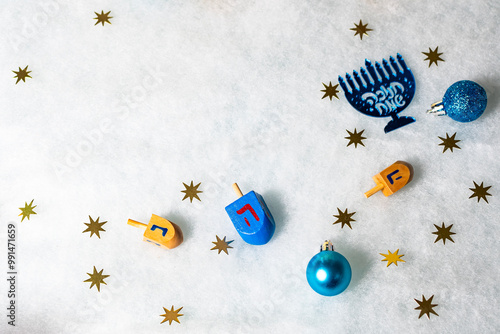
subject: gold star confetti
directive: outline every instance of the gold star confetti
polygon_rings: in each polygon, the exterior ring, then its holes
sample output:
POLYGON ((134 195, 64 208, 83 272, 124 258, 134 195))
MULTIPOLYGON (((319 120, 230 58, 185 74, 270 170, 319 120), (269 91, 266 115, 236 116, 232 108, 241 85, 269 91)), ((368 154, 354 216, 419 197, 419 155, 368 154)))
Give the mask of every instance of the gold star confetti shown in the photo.
POLYGON ((456 131, 450 138, 447 132, 446 134, 446 138, 440 137, 438 135, 438 138, 442 140, 442 143, 438 144, 444 146, 443 153, 448 149, 450 149, 452 153, 453 152, 453 148, 457 148, 460 149, 460 147, 455 143, 458 143, 460 140, 455 139, 456 131))
POLYGON ((388 252, 389 254, 378 253, 386 258, 380 261, 388 261, 387 266, 385 267, 387 267, 393 263, 397 266, 398 266, 398 261, 402 262, 406 262, 400 258, 405 255, 398 255, 399 249, 397 249, 393 254, 389 249, 388 252))
POLYGON ((87 225, 87 229, 82 232, 83 233, 87 232, 91 232, 90 236, 91 238, 93 234, 95 234, 100 238, 99 232, 101 231, 105 231, 102 227, 102 225, 106 224, 108 222, 105 222, 99 223, 99 216, 95 222, 89 215, 90 223, 85 223, 83 224, 87 225))
POLYGON ((178 319, 178 317, 183 316, 183 314, 178 314, 178 313, 183 307, 180 308, 174 311, 174 307, 172 304, 171 310, 167 310, 164 306, 163 308, 165 312, 165 314, 159 315, 165 318, 163 320, 161 323, 163 323, 167 321, 169 321, 169 325, 171 325, 172 321, 177 321, 175 322, 180 323, 178 319))
POLYGON ((481 198, 485 200, 488 203, 487 197, 485 196, 493 196, 487 192, 491 187, 491 186, 484 187, 482 181, 481 185, 477 185, 475 181, 473 181, 475 186, 475 188, 468 188, 473 191, 473 193, 469 198, 477 197, 479 202, 481 198))
POLYGON ((227 255, 228 253, 227 249, 229 248, 233 248, 234 247, 228 245, 234 241, 235 240, 227 241, 226 243, 226 236, 225 238, 221 240, 216 234, 217 242, 211 242, 215 244, 215 246, 210 250, 218 250, 218 254, 220 254, 221 251, 224 251, 227 255))
POLYGON ((18 215, 21 216, 21 215, 23 216, 21 220, 21 223, 26 217, 29 221, 31 213, 32 214, 36 214, 37 213, 32 210, 37 206, 32 206, 34 200, 32 200, 29 205, 25 201, 25 207, 23 208, 19 208, 22 212, 18 215))
POLYGON ((355 127, 354 133, 353 133, 348 130, 345 131, 347 131, 349 135, 348 137, 344 137, 345 139, 349 139, 349 143, 346 145, 349 146, 352 144, 354 144, 356 149, 358 144, 364 146, 362 140, 367 138, 362 136, 362 135, 365 130, 360 131, 362 132, 357 133, 357 129, 355 127))
POLYGON ((427 56, 427 58, 423 61, 429 60, 429 68, 434 62, 438 67, 438 61, 443 61, 444 63, 444 60, 439 56, 443 54, 444 53, 438 53, 438 47, 436 47, 436 48, 433 52, 430 47, 429 50, 429 52, 422 52, 423 54, 427 56))
POLYGON ((425 314, 430 320, 430 313, 434 313, 437 317, 439 315, 432 309, 436 306, 438 306, 438 304, 432 304, 432 300, 434 296, 435 295, 431 296, 427 301, 424 296, 423 294, 422 297, 422 301, 420 301, 416 299, 413 299, 420 305, 414 309, 419 310, 420 310, 419 319, 425 314))
POLYGON ((98 21, 94 24, 96 25, 100 23, 102 23, 102 26, 104 26, 104 23, 108 23, 110 24, 112 23, 108 20, 114 17, 107 16, 110 14, 110 11, 106 12, 108 13, 104 13, 102 10, 100 14, 96 12, 94 13, 98 16, 97 17, 93 19, 95 19, 98 21))
POLYGON ((102 283, 108 285, 103 280, 111 275, 103 275, 103 269, 99 272, 98 273, 94 265, 93 272, 93 274, 88 273, 86 274, 90 276, 90 278, 82 282, 91 282, 90 290, 95 284, 97 288, 100 293, 100 284, 102 283))
POLYGON ((338 84, 334 85, 336 86, 332 86, 331 80, 328 86, 323 83, 325 89, 323 90, 321 90, 321 92, 325 92, 324 96, 321 98, 324 99, 325 97, 329 97, 332 102, 332 96, 338 99, 340 98, 336 95, 341 91, 337 90, 337 87, 340 85, 338 84))
POLYGON ((435 224, 433 225, 436 227, 437 231, 431 233, 437 235, 437 237, 434 243, 435 243, 440 240, 443 240, 443 244, 445 244, 446 239, 448 239, 453 242, 455 241, 451 238, 451 235, 457 234, 451 231, 453 224, 447 227, 444 226, 444 222, 443 222, 441 227, 440 227, 435 224))
POLYGON ((191 181, 191 183, 189 186, 184 183, 182 184, 184 185, 186 189, 180 192, 184 192, 185 194, 184 198, 182 199, 184 200, 187 198, 189 198, 192 204, 193 197, 201 201, 197 194, 200 193, 202 193, 202 191, 197 190, 201 183, 202 182, 199 183, 195 186, 193 186, 193 181, 191 181))
POLYGON ((356 28, 351 28, 349 29, 355 31, 355 36, 359 34, 360 36, 361 41, 364 34, 368 36, 367 32, 370 31, 374 30, 366 27, 368 24, 363 25, 362 22, 362 20, 360 20, 359 24, 354 23, 355 27, 356 28))
POLYGON ((33 71, 27 71, 27 69, 29 65, 28 65, 23 69, 22 70, 19 66, 19 71, 11 71, 13 72, 17 75, 13 77, 16 78, 17 78, 16 85, 19 81, 23 80, 21 81, 25 82, 25 78, 30 77, 28 78, 33 78, 28 74, 32 72, 33 71))
POLYGON ((350 217, 356 213, 357 212, 348 213, 348 209, 346 207, 345 212, 342 212, 338 207, 337 209, 338 211, 338 215, 332 215, 337 218, 339 218, 333 224, 341 223, 341 228, 343 228, 345 224, 346 225, 352 229, 350 222, 355 220, 350 217))

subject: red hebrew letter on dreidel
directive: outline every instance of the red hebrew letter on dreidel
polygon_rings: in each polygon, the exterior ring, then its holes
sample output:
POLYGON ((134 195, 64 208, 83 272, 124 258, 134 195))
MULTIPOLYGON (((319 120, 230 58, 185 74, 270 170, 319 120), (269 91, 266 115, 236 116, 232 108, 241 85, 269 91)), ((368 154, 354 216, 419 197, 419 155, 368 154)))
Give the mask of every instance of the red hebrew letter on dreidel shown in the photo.
POLYGON ((403 187, 412 180, 413 174, 413 167, 409 163, 402 161, 398 161, 393 164, 379 173, 372 177, 374 181, 378 184, 373 188, 364 194, 367 198, 369 197, 378 191, 382 189, 382 193, 387 197, 397 191, 403 187))
MULTIPOLYGON (((252 214, 256 221, 260 221, 260 220, 254 209, 252 208, 250 204, 245 204, 241 209, 236 211, 237 213, 237 214, 241 215, 242 214, 248 210, 252 214)), ((246 223, 249 227, 251 226, 247 218, 245 216, 244 219, 246 223)))

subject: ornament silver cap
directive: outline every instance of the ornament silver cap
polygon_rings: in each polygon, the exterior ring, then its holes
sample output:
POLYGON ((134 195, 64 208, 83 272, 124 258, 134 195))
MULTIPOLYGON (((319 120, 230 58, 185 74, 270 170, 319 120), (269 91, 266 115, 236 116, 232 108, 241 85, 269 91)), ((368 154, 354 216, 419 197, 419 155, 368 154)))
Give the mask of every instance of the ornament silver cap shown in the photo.
POLYGON ((334 251, 333 246, 333 245, 330 240, 327 240, 321 245, 320 252, 323 251, 334 251))
POLYGON ((444 110, 444 105, 442 100, 437 102, 436 102, 431 105, 431 109, 427 110, 428 115, 429 114, 433 114, 438 116, 442 116, 447 114, 445 108, 444 110))

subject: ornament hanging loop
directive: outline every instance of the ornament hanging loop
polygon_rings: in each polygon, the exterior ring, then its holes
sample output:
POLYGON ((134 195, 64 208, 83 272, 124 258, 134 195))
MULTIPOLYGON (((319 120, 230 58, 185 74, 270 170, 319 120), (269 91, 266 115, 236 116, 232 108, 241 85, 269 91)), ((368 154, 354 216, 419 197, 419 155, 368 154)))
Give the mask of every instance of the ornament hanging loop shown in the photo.
POLYGON ((431 109, 427 110, 428 115, 429 114, 433 114, 438 116, 442 116, 447 114, 445 110, 444 109, 443 100, 436 102, 431 105, 431 109))

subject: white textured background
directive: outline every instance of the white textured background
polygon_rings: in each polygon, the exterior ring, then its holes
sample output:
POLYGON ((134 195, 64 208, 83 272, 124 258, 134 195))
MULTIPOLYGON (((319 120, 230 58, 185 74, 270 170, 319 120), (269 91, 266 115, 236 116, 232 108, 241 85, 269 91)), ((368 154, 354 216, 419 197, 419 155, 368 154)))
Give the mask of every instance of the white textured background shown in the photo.
POLYGON ((65 0, 3 2, 0 12, 1 47, 0 52, 0 166, 1 278, 7 274, 6 224, 16 221, 18 233, 17 253, 18 269, 17 328, 7 327, 7 280, 0 278, 0 331, 23 333, 377 333, 492 333, 500 331, 499 295, 499 157, 499 2, 495 0, 412 1, 378 0, 365 1, 233 0, 214 1, 116 0, 74 2, 65 0), (321 99, 323 84, 362 66, 365 58, 377 61, 401 52, 417 80, 414 100, 401 115, 414 116, 417 122, 385 135, 383 128, 389 119, 373 118, 354 111, 341 92, 339 100, 321 99), (263 195, 277 223, 276 233, 269 244, 259 247, 243 243, 223 209, 236 198, 229 184, 237 181, 244 192, 255 190, 263 195), (326 238, 351 262, 354 278, 346 291, 335 297, 322 297, 309 288, 305 276, 306 265, 326 238), (432 102, 440 100, 448 86, 465 78, 482 84, 488 93, 488 108, 482 117, 468 125, 424 114, 432 102), (185 242, 175 250, 163 250, 141 241, 143 231, 125 224, 128 218, 147 222, 153 212, 177 223, 184 230, 185 242), (398 159, 408 161, 416 168, 413 182, 388 199, 380 193, 366 200, 362 194, 373 186, 372 176, 398 159), (417 302, 421 295, 434 296, 438 316, 418 318, 417 302), (182 201, 182 182, 201 182, 201 202, 182 201), (453 224, 455 243, 435 243, 434 225, 453 224), (94 266, 110 276, 99 292, 84 282, 94 266), (89 215, 107 222, 100 239, 83 232, 89 215), (469 198, 474 181, 491 185, 489 203, 469 198), (183 306, 181 324, 161 324, 163 308, 183 306), (365 147, 346 147, 346 130, 365 129, 365 147), (338 208, 356 212, 352 230, 334 223, 338 208), (461 150, 443 152, 438 137, 456 132, 461 150), (399 249, 407 263, 387 267, 379 253, 399 249), (234 241, 228 255, 210 250, 216 234, 234 241), (20 223, 19 207, 35 198, 37 215, 20 223), (438 46, 444 61, 429 67, 422 52, 438 46), (33 78, 15 85, 12 70, 28 65, 33 78), (94 11, 111 11, 112 25, 94 26, 94 11), (361 20, 374 30, 361 40, 349 29, 361 20))

